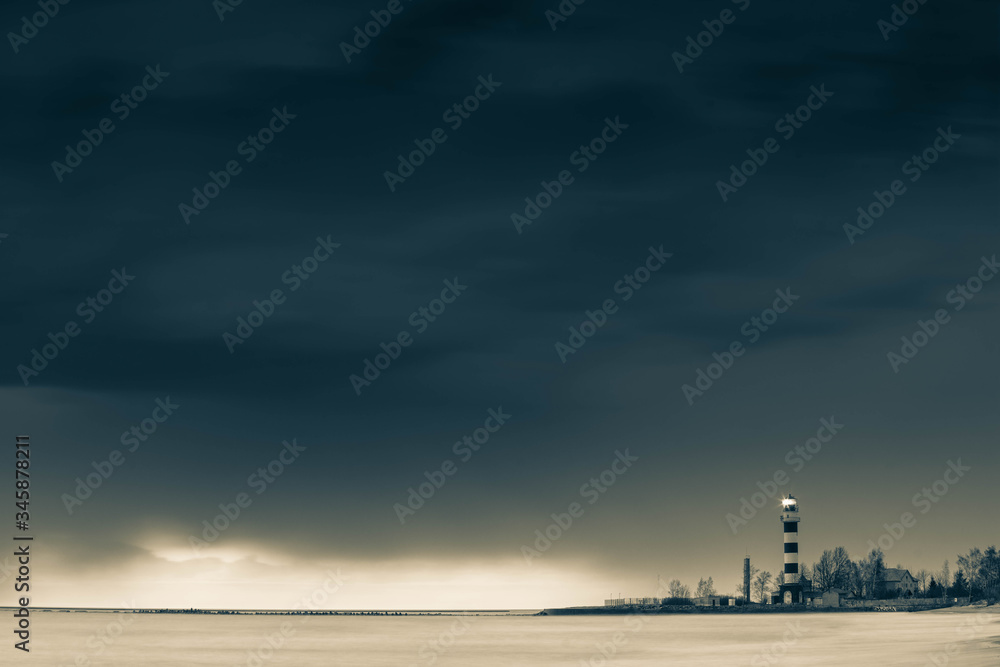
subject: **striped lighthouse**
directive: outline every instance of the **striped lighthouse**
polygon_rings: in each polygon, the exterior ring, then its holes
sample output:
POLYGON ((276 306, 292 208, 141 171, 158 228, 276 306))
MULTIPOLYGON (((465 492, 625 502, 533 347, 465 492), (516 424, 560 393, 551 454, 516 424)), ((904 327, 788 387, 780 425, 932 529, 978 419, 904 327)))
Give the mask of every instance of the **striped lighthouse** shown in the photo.
POLYGON ((798 528, 800 520, 798 502, 791 494, 782 499, 781 521, 783 528, 784 573, 785 583, 780 588, 781 601, 785 603, 797 603, 802 600, 799 564, 798 528))

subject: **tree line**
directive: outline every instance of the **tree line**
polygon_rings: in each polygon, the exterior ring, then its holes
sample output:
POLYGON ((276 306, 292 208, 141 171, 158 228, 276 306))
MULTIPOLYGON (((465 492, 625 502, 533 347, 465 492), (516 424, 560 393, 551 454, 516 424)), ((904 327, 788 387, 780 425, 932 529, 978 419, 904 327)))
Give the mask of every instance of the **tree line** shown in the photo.
MULTIPOLYGON (((819 561, 810 568, 802 564, 800 578, 806 591, 825 592, 836 589, 860 599, 894 599, 900 593, 887 587, 885 577, 888 567, 883 550, 876 548, 860 559, 853 561, 844 546, 824 551, 819 561)), ((977 547, 957 558, 955 576, 951 576, 949 561, 945 561, 940 571, 934 573, 924 569, 910 573, 919 584, 916 596, 929 598, 952 597, 969 597, 971 601, 986 600, 992 603, 1000 602, 1000 551, 993 545, 984 550, 977 547)), ((763 603, 786 582, 783 571, 776 576, 751 565, 751 600, 763 603)), ((743 585, 736 586, 736 598, 743 598, 743 585)), ((897 569, 906 569, 899 563, 897 569)))
MULTIPOLYGON (((846 548, 839 546, 824 551, 819 561, 810 566, 800 565, 800 579, 806 592, 826 592, 836 589, 859 599, 894 599, 900 595, 887 587, 885 577, 888 567, 883 550, 876 548, 858 560, 852 560, 846 548)), ((915 596, 929 598, 954 597, 969 597, 971 601, 986 600, 992 603, 1000 602, 1000 551, 993 545, 984 550, 977 547, 957 557, 954 578, 947 559, 940 571, 933 572, 923 569, 910 573, 919 585, 915 596)), ((763 603, 785 583, 785 573, 774 574, 751 565, 751 601, 763 603)), ((666 587, 665 604, 690 604, 692 596, 691 588, 674 578, 666 587)), ((694 597, 718 596, 712 577, 699 580, 694 597)), ((743 599, 743 584, 738 584, 734 596, 738 601, 743 599)), ((900 563, 895 568, 906 569, 900 563)))

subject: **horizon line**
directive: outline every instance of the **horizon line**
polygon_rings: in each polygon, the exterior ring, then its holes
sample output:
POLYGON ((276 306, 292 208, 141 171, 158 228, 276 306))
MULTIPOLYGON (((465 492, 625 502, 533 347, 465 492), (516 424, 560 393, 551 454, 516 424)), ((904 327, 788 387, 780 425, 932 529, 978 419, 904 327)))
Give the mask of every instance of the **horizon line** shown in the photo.
MULTIPOLYGON (((47 606, 29 606, 29 611, 92 611, 161 612, 221 611, 228 612, 271 612, 304 613, 357 612, 365 611, 400 612, 461 612, 465 613, 480 612, 497 612, 530 611, 544 607, 538 607, 515 609, 389 609, 385 608, 373 609, 304 609, 282 608, 187 608, 153 607, 142 608, 136 607, 69 607, 47 606)), ((6 606, 0 605, 0 610, 14 610, 22 608, 18 606, 6 606)))

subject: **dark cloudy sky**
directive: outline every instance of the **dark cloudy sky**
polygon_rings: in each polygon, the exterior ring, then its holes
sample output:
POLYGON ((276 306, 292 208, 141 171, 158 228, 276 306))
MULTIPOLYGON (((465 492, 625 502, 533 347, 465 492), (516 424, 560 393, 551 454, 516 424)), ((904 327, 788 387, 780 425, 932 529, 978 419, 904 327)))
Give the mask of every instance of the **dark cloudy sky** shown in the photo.
MULTIPOLYGON (((989 282, 959 311, 947 296, 997 253, 997 13, 989 2, 928 2, 886 41, 876 22, 892 14, 889 1, 787 6, 759 1, 672 3, 587 1, 553 31, 545 14, 557 2, 402 1, 403 11, 348 64, 339 46, 385 2, 244 2, 220 20, 210 1, 69 3, 28 41, 0 56, 4 90, 0 259, 5 273, 3 435, 31 434, 35 602, 52 605, 288 607, 339 567, 350 580, 327 607, 528 607, 598 603, 610 594, 652 595, 657 575, 690 584, 710 575, 722 591, 736 586, 746 551, 762 569, 779 572, 783 556, 775 499, 734 536, 725 517, 779 469, 802 504, 804 562, 839 544, 857 556, 905 511, 919 519, 886 557, 907 567, 934 569, 969 547, 997 542, 997 310, 1000 281, 989 282), (222 337, 261 300, 280 287, 288 300, 231 355, 222 337), (194 554, 188 538, 243 491, 253 503, 210 547, 194 554), (449 138, 392 193, 383 173, 440 126, 449 138), (393 507, 449 458, 457 472, 402 526, 393 507), (564 365, 554 347, 609 297, 620 307, 564 365), (348 380, 403 330, 414 342, 359 396, 348 380), (575 181, 519 235, 510 216, 567 168, 575 181), (231 159, 243 170, 187 225, 178 207, 231 159), (781 148, 724 203, 715 184, 773 136, 781 148), (942 307, 951 319, 896 373, 886 356, 942 307), (542 555, 527 564, 521 549, 574 501, 585 513, 542 555), (844 228, 897 178, 908 189, 853 245, 844 228), (693 405, 681 390, 736 340, 747 350, 693 405), (681 74, 671 56, 725 9, 736 18, 681 74), (82 331, 25 386, 18 369, 72 319, 82 331), (108 116, 116 128, 59 182, 52 165, 108 116), (117 448, 125 460, 70 516, 64 497, 117 448), (795 472, 784 455, 814 435, 824 417, 845 425, 811 462, 795 472), (465 462, 451 448, 501 406, 512 418, 465 462), (294 438, 305 450, 259 496, 247 480, 294 438), (296 118, 250 163, 236 148, 285 107, 296 118), (613 286, 661 246, 673 256, 626 302, 613 286), (625 450, 639 459, 592 506, 579 491, 625 450), (801 298, 752 344, 740 328, 772 303, 779 288, 801 298), (957 460, 972 468, 924 515, 911 500, 957 460), (180 407, 133 453, 119 439, 168 397, 180 407), (314 251, 317 236, 341 245, 297 291, 281 275, 314 251), (408 320, 455 278, 468 289, 420 334, 408 320), (599 135, 608 117, 629 127, 581 174, 570 155, 599 135), (76 310, 124 267, 135 280, 89 323, 76 310), (441 114, 476 90, 480 75, 501 85, 454 131, 441 114), (169 75, 122 121, 110 107, 157 66, 169 75), (809 100, 812 85, 833 94, 787 141, 774 123, 809 100), (913 183, 901 169, 939 137, 938 128, 961 136, 913 183)), ((4 5, 0 26, 13 32, 37 6, 25 0, 4 5)))

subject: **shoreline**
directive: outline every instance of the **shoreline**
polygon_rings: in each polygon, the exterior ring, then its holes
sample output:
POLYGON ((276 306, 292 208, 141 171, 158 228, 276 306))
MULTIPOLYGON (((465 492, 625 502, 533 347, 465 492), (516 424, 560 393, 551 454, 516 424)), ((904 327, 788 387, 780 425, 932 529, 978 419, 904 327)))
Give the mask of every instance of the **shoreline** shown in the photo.
POLYGON ((603 616, 626 615, 714 614, 735 615, 749 614, 812 613, 914 613, 934 611, 952 611, 956 612, 971 611, 1000 614, 1000 603, 990 605, 985 603, 976 603, 960 605, 950 604, 938 604, 895 606, 889 601, 882 605, 872 606, 814 607, 803 605, 781 605, 719 606, 673 605, 653 608, 631 607, 573 607, 544 609, 538 615, 549 616, 599 615, 603 616))
MULTIPOLYGON (((713 607, 690 605, 681 605, 651 608, 594 606, 513 610, 284 610, 173 609, 82 608, 70 607, 40 607, 29 609, 35 613, 52 613, 188 615, 227 616, 365 616, 389 617, 412 616, 595 616, 662 615, 686 615, 715 614, 732 615, 755 614, 842 613, 896 613, 905 612, 990 613, 1000 615, 1000 603, 989 604, 979 602, 965 605, 945 604, 894 606, 889 604, 872 607, 812 607, 801 605, 762 605, 713 607)), ((0 606, 0 612, 19 609, 18 607, 0 606)))

